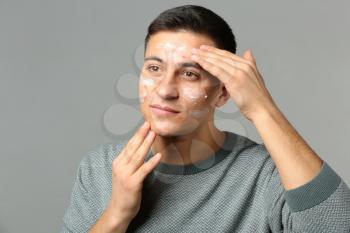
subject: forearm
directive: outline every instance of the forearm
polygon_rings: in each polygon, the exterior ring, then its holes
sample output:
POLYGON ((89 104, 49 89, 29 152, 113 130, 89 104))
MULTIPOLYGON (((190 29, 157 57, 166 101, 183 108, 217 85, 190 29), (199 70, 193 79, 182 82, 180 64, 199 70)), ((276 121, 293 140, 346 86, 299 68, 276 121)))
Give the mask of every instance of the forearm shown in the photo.
POLYGON ((120 214, 116 214, 112 212, 114 211, 109 207, 107 207, 103 214, 101 216, 97 221, 94 226, 90 229, 89 233, 125 233, 131 221, 129 218, 124 217, 120 214))
POLYGON ((296 188, 312 180, 319 172, 322 166, 323 161, 322 160, 303 139, 289 122, 283 114, 277 107, 276 105, 271 106, 268 110, 263 111, 253 119, 253 123, 257 129, 263 141, 265 146, 276 165, 283 185, 286 191, 295 188, 296 188))

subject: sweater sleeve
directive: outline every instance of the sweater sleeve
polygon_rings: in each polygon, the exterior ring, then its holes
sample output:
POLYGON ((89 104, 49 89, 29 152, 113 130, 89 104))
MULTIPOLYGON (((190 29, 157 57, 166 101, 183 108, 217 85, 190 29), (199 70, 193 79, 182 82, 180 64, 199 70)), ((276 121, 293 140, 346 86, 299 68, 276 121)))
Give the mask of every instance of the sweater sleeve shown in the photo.
POLYGON ((74 185, 72 191, 70 200, 70 204, 67 209, 63 217, 63 225, 60 233, 86 232, 88 231, 90 225, 87 220, 92 213, 92 209, 90 203, 90 198, 88 190, 88 186, 87 181, 85 175, 86 171, 85 170, 87 167, 81 162, 78 167, 76 174, 74 185))
POLYGON ((350 233, 350 191, 348 186, 336 172, 324 160, 322 167, 319 173, 309 182, 297 188, 286 191, 281 183, 279 174, 277 169, 274 164, 266 191, 267 211, 269 224, 272 232, 295 232, 320 233, 324 232, 331 233, 350 233))
POLYGON ((87 153, 87 154, 80 162, 76 172, 75 179, 70 199, 70 203, 63 216, 63 225, 60 232, 65 233, 87 232, 91 228, 103 211, 104 206, 101 206, 101 197, 100 193, 105 191, 99 186, 107 182, 108 177, 104 173, 106 169, 106 164, 110 163, 107 156, 111 150, 112 152, 110 144, 102 144, 95 147, 87 153))

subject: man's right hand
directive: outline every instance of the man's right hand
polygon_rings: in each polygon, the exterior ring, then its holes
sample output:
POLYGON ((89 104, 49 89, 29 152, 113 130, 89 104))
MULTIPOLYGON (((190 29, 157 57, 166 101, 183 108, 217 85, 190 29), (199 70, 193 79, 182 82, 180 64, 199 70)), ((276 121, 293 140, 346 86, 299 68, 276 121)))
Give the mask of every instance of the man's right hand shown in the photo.
POLYGON ((131 220, 136 216, 140 209, 142 193, 143 182, 146 176, 156 167, 160 160, 160 153, 155 154, 155 155, 145 163, 144 160, 148 153, 156 136, 154 132, 150 130, 150 124, 146 120, 143 124, 128 142, 127 144, 112 162, 112 194, 108 206, 102 215, 88 233, 99 232, 99 233, 104 232, 125 233, 131 220))
POLYGON ((156 167, 160 160, 160 153, 158 153, 145 163, 144 160, 148 153, 152 145, 156 135, 150 128, 149 122, 145 121, 132 138, 128 142, 127 144, 120 153, 114 160, 112 164, 112 192, 110 202, 110 207, 120 216, 131 219, 135 217, 140 210, 141 198, 141 193, 145 177, 156 167))

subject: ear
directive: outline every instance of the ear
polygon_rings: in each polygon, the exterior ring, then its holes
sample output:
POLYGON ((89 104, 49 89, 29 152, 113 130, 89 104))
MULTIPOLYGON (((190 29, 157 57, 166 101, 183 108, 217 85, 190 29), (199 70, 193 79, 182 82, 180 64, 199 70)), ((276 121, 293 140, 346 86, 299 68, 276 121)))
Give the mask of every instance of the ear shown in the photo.
POLYGON ((228 100, 230 97, 230 96, 224 84, 221 81, 220 86, 220 88, 218 96, 215 103, 215 107, 220 107, 224 105, 228 100))

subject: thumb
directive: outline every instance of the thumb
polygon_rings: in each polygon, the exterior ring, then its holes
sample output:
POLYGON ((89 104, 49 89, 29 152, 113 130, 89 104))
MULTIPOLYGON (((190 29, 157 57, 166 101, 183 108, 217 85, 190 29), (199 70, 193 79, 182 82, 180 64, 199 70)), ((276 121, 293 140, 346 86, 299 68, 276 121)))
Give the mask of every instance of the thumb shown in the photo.
POLYGON ((243 58, 244 58, 253 62, 256 63, 255 58, 253 56, 251 49, 247 49, 249 50, 245 50, 243 54, 243 58))

